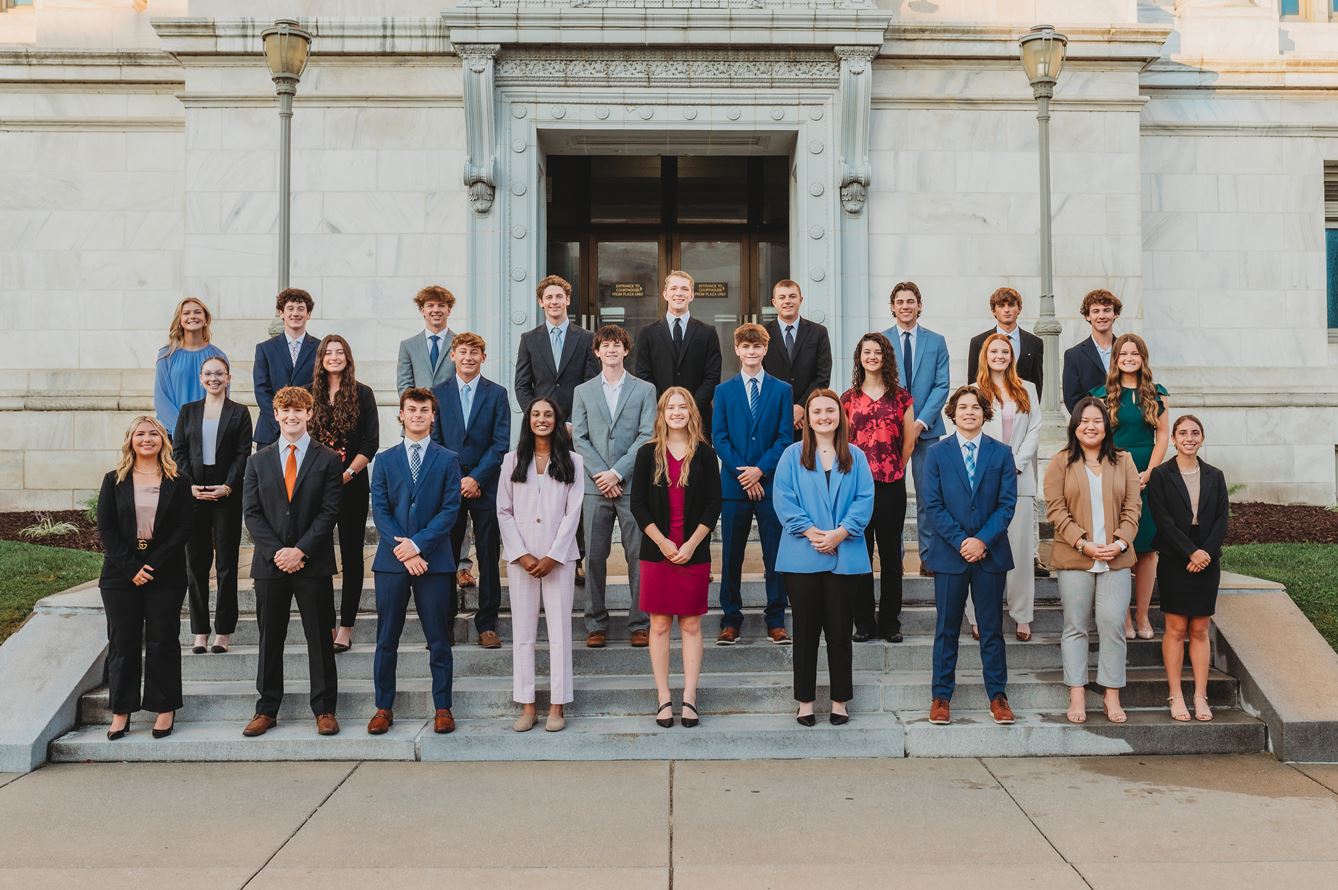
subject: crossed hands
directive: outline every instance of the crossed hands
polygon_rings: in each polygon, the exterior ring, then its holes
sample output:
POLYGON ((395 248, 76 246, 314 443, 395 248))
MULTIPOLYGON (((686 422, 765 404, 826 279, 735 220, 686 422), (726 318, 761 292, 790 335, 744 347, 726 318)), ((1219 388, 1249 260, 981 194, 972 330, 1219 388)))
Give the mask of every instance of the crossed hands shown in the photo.
POLYGON ((763 498, 765 493, 761 481, 764 473, 758 467, 742 467, 737 477, 737 481, 749 499, 754 502, 759 501, 763 498))
POLYGON ((976 563, 983 559, 986 553, 986 547, 983 541, 974 537, 967 537, 963 542, 958 552, 967 563, 976 563))
POLYGON ((409 574, 413 576, 419 576, 425 574, 428 568, 428 564, 422 557, 418 549, 408 537, 395 536, 396 546, 393 551, 396 558, 400 560, 409 574))
POLYGON ((622 481, 612 469, 595 474, 592 478, 602 496, 611 499, 616 499, 621 497, 623 493, 622 481))
POLYGON ((516 560, 526 573, 535 578, 544 578, 554 569, 561 563, 547 556, 538 559, 527 552, 516 560))
POLYGON ((152 572, 156 570, 151 566, 146 564, 132 577, 132 583, 137 586, 142 586, 153 581, 153 577, 152 572))
POLYGON ((831 530, 825 531, 819 530, 814 526, 805 531, 804 535, 818 552, 826 554, 834 553, 841 542, 849 536, 848 530, 841 526, 831 530))
POLYGON ((286 573, 295 573, 301 569, 306 558, 304 553, 296 547, 280 548, 274 555, 273 562, 280 570, 286 573))
POLYGON ((677 565, 686 565, 695 551, 695 545, 690 546, 686 540, 681 547, 674 545, 669 539, 665 538, 657 545, 667 561, 677 565))
POLYGON ((231 495, 232 491, 229 485, 223 485, 209 486, 191 485, 191 493, 194 498, 198 500, 209 501, 217 501, 231 495))
POLYGON ((1212 560, 1211 556, 1204 550, 1198 549, 1191 554, 1187 567, 1187 571, 1191 573, 1198 573, 1203 571, 1211 564, 1212 560))

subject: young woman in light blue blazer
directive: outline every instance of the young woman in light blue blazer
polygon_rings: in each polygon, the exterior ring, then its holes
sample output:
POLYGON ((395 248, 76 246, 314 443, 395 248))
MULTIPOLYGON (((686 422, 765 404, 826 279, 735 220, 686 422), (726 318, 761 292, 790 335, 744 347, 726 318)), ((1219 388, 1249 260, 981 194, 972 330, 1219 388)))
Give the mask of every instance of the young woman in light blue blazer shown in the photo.
POLYGON ((793 617, 793 658, 795 697, 799 704, 796 720, 803 726, 815 726, 814 706, 819 641, 826 634, 833 725, 849 722, 846 704, 853 696, 852 643, 854 587, 847 578, 872 573, 871 561, 862 537, 873 512, 874 481, 864 454, 849 442, 847 422, 837 394, 828 388, 813 391, 806 401, 802 440, 787 447, 777 468, 773 492, 774 507, 784 530, 778 550, 776 569, 783 573, 793 617))

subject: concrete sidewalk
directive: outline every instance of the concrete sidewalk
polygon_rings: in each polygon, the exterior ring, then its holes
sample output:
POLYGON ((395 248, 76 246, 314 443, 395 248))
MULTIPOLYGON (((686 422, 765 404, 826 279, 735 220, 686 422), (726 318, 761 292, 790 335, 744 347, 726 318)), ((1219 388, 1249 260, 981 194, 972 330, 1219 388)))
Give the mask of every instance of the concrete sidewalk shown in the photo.
POLYGON ((923 760, 442 764, 402 763, 54 764, 22 777, 0 776, 0 887, 196 888, 389 887, 689 888, 896 887, 1161 888, 1334 887, 1338 879, 1338 766, 1293 767, 1261 754, 1248 756, 923 760))

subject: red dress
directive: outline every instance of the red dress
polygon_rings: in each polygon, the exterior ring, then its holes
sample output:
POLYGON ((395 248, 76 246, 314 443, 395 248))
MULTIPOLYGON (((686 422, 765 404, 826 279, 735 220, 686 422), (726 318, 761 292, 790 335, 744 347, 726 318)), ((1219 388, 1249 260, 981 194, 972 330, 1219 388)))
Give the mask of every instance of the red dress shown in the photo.
MULTIPOLYGON (((677 565, 666 560, 656 561, 641 560, 640 569, 640 608, 648 614, 687 615, 704 615, 708 610, 708 595, 710 568, 709 562, 686 565, 677 565)), ((670 512, 670 528, 662 531, 670 541, 679 546, 690 536, 684 530, 684 514, 685 488, 677 483, 683 463, 667 452, 668 497, 670 512)))

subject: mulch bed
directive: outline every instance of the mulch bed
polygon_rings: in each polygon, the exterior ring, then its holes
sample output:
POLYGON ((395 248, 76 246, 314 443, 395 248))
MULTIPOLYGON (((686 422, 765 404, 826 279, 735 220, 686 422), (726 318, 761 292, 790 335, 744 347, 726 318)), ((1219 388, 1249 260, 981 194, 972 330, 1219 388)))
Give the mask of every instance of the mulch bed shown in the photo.
POLYGON ((29 511, 0 513, 0 539, 40 545, 76 549, 94 552, 102 552, 102 545, 95 523, 88 522, 82 510, 66 510, 62 511, 29 511), (66 535, 31 538, 20 535, 22 529, 40 521, 49 515, 53 522, 70 522, 78 526, 79 531, 66 535))
POLYGON ((1253 502, 1232 504, 1226 544, 1277 543, 1307 543, 1338 544, 1338 511, 1316 506, 1296 505, 1281 505, 1253 502))

